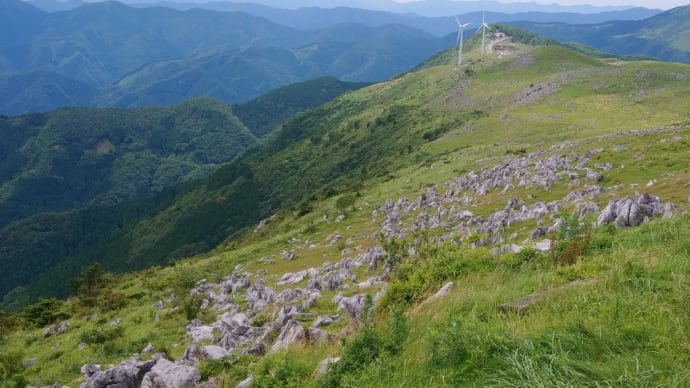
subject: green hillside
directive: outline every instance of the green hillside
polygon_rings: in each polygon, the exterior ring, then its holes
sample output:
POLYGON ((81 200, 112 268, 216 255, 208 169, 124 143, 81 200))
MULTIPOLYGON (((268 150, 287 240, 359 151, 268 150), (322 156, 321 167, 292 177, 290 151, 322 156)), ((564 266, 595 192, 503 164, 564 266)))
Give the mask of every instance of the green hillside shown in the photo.
POLYGON ((112 211, 117 204, 161 192, 170 187, 205 177, 221 164, 231 160, 256 142, 256 138, 234 115, 229 106, 215 100, 196 100, 168 108, 151 108, 132 110, 66 108, 50 113, 0 118, 0 132, 5 140, 0 151, 0 232, 3 254, 0 259, 4 268, 0 290, 3 294, 46 270, 49 265, 91 243, 100 234, 101 238, 122 225, 122 219, 130 218, 124 208, 106 217, 99 215, 104 207, 112 211), (85 214, 96 213, 91 217, 77 217, 74 211, 91 206, 85 214), (28 219, 36 214, 68 211, 64 214, 47 214, 28 219), (19 224, 9 225, 23 219, 19 224))
POLYGON ((582 43, 601 50, 621 55, 629 55, 648 56, 667 61, 690 63, 690 6, 681 6, 641 21, 613 21, 597 24, 582 25, 559 23, 548 23, 516 22, 512 24, 561 41, 582 43))
MULTIPOLYGON (((45 114, 32 114, 0 120, 0 130, 5 140, 2 151, 0 218, 0 249, 7 271, 3 273, 1 291, 3 295, 15 287, 33 281, 40 285, 29 292, 14 293, 4 304, 6 308, 38 296, 66 296, 69 291, 68 283, 56 279, 67 279, 80 271, 82 262, 52 272, 45 278, 34 279, 67 257, 77 255, 88 262, 103 254, 90 248, 115 233, 120 233, 126 225, 159 210, 189 189, 179 184, 203 179, 222 163, 231 160, 256 142, 255 137, 264 137, 278 124, 299 112, 314 108, 349 90, 363 86, 326 77, 280 89, 232 110, 228 106, 215 100, 195 100, 174 107, 125 110, 71 108, 45 114)), ((119 248, 108 262, 108 268, 124 271, 149 266, 156 261, 144 260, 135 263, 121 260, 119 248)), ((173 250, 158 258, 158 262, 188 255, 186 250, 173 250)), ((192 252, 210 250, 216 243, 201 238, 192 252)))
MULTIPOLYGON (((35 385, 85 382, 79 368, 93 361, 105 370, 138 353, 137 369, 156 379, 152 364, 174 368, 143 350, 149 344, 195 381, 212 379, 217 386, 234 386, 251 375, 253 386, 665 386, 684 386, 690 383, 688 372, 688 225, 687 154, 690 131, 688 108, 690 67, 679 64, 594 58, 560 45, 532 46, 510 39, 489 40, 484 58, 470 41, 462 69, 453 64, 457 53, 449 52, 416 71, 342 95, 327 104, 291 119, 253 150, 222 167, 203 181, 151 202, 163 204, 130 223, 84 255, 74 255, 44 275, 34 288, 57 284, 79 274, 68 301, 42 300, 17 315, 3 315, 5 357, 0 359, 4 381, 35 385), (201 255, 125 275, 102 274, 90 264, 99 260, 102 269, 123 271, 197 253, 201 255), (326 357, 341 357, 328 369, 316 371, 326 357), (336 322, 317 328, 311 326, 329 319, 336 322)), ((94 371, 90 381, 108 373, 94 371)))
POLYGON ((367 85, 366 83, 345 82, 329 77, 321 77, 315 79, 282 87, 233 108, 234 112, 240 119, 257 137, 261 138, 294 115, 319 106, 348 91, 358 89, 367 85))

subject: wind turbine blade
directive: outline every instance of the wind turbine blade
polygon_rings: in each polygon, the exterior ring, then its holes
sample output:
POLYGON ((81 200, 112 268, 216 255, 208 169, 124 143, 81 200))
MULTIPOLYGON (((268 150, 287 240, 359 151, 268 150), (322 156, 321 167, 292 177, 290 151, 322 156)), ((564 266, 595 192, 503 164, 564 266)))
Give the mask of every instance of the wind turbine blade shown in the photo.
POLYGON ((461 31, 459 31, 457 37, 456 45, 458 45, 460 43, 461 37, 461 31))
POLYGON ((456 21, 458 25, 459 26, 461 26, 462 25, 458 17, 456 16, 454 16, 456 21))

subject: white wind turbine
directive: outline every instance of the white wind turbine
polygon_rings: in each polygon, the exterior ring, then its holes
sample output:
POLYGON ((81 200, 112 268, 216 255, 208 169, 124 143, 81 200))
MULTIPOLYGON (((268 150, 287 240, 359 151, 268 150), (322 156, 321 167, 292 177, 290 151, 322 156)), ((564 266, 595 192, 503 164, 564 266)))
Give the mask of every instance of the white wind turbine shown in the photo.
POLYGON ((462 65, 462 60, 463 40, 463 36, 464 30, 472 23, 466 23, 464 24, 460 22, 459 18, 455 15, 455 19, 458 25, 459 30, 458 32, 457 43, 455 43, 459 46, 458 49, 458 65, 462 65))
POLYGON ((481 28, 482 32, 481 55, 483 56, 485 52, 485 32, 490 29, 489 25, 485 22, 485 13, 483 10, 482 19, 482 23, 478 30, 481 28))

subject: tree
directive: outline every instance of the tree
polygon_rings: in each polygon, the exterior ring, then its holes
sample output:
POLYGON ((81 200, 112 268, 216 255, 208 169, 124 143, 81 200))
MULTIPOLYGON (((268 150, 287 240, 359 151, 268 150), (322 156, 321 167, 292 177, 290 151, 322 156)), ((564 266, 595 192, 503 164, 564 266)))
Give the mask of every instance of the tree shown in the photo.
POLYGON ((73 291, 73 295, 81 299, 82 303, 88 306, 94 306, 100 292, 104 285, 104 271, 100 267, 99 263, 94 263, 86 268, 76 277, 71 282, 71 286, 73 291))
POLYGON ((356 202, 356 197, 353 195, 344 195, 337 199, 335 204, 337 209, 342 213, 346 213, 349 207, 350 208, 354 211, 354 205, 356 202))
POLYGON ((40 327, 42 327, 59 321, 68 318, 69 316, 63 309, 64 302, 55 298, 46 299, 41 298, 36 302, 26 307, 23 312, 26 318, 26 319, 40 327))
POLYGON ((4 312, 0 309, 0 341, 4 339, 7 334, 21 325, 21 318, 16 314, 9 314, 4 312))

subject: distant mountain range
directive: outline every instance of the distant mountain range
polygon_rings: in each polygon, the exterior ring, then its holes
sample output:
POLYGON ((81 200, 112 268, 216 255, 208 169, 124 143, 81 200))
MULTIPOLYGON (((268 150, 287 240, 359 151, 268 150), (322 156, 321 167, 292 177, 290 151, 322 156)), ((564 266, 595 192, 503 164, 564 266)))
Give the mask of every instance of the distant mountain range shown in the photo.
MULTIPOLYGON (((300 0, 296 1, 272 0, 254 0, 250 2, 218 1, 167 1, 163 3, 173 8, 180 7, 184 8, 195 7, 211 9, 228 7, 269 8, 293 10, 308 8, 334 8, 347 7, 404 14, 414 13, 423 16, 431 17, 465 13, 487 11, 510 14, 529 12, 551 13, 594 14, 630 10, 630 6, 567 5, 551 4, 542 4, 534 2, 523 2, 507 3, 496 1, 471 1, 429 0, 398 2, 390 0, 300 0)), ((52 11, 72 9, 85 2, 78 0, 59 1, 55 0, 30 0, 30 2, 45 10, 52 11)), ((136 6, 154 3, 149 0, 133 0, 126 3, 136 6)))
POLYGON ((453 38, 444 39, 410 27, 399 25, 372 27, 359 24, 341 24, 316 31, 301 31, 243 13, 195 9, 182 11, 159 7, 149 8, 133 8, 117 2, 86 4, 69 11, 48 13, 17 0, 3 0, 0 7, 0 59, 0 112, 11 114, 48 110, 67 105, 122 107, 170 104, 201 96, 217 97, 229 103, 241 103, 281 86, 322 76, 331 76, 350 81, 380 81, 409 70, 431 55, 453 45, 453 38))
MULTIPOLYGON (((416 28, 439 36, 443 36, 455 30, 455 21, 451 15, 455 14, 477 26, 481 20, 483 10, 490 22, 530 21, 535 22, 560 22, 572 24, 598 23, 613 20, 641 20, 658 14, 662 10, 637 7, 633 8, 611 7, 584 8, 528 6, 514 7, 504 4, 488 2, 486 7, 479 7, 479 2, 443 3, 443 7, 439 8, 439 16, 422 16, 426 13, 400 9, 395 12, 371 9, 369 4, 362 4, 360 8, 354 8, 353 4, 328 8, 312 6, 292 8, 293 4, 279 4, 275 7, 257 3, 220 1, 208 2, 157 1, 128 3, 133 7, 163 7, 184 11, 196 8, 226 12, 242 12, 267 19, 278 24, 300 30, 312 30, 324 28, 343 23, 351 23, 355 22, 373 27, 389 24, 400 24, 416 28)), ((49 12, 73 9, 84 3, 75 0, 64 2, 53 0, 34 0, 29 3, 49 12)), ((426 5, 435 3, 434 2, 419 2, 420 7, 426 5)), ((412 3, 402 5, 412 7, 412 3)))
MULTIPOLYGON (((255 4, 221 2, 197 4, 168 2, 130 6, 116 2, 90 3, 60 12, 47 12, 19 0, 4 0, 0 6, 0 112, 8 114, 50 110, 65 106, 130 107, 176 104, 191 98, 211 96, 233 104, 242 103, 276 88, 323 76, 331 76, 351 82, 377 82, 410 70, 430 56, 455 44, 455 20, 451 17, 432 17, 341 7, 329 9, 311 7, 288 10, 255 4)), ((689 50, 683 40, 684 13, 676 10, 659 14, 654 9, 623 8, 587 8, 600 13, 590 14, 525 12, 512 14, 487 12, 488 23, 507 22, 562 40, 578 42, 617 54, 652 56, 660 59, 687 62, 689 50), (667 34, 669 20, 676 22, 677 33, 667 34), (603 21, 611 19, 629 19, 621 21, 603 21)), ((482 17, 480 11, 461 14, 462 20, 479 25, 482 17)), ((416 6, 449 5, 442 1, 425 1, 416 6)), ((46 9, 58 8, 51 0, 39 0, 46 9)), ((58 4, 67 8, 80 3, 71 2, 58 4)))
POLYGON ((561 41, 582 43, 603 51, 624 55, 644 55, 667 61, 690 63, 690 5, 676 8, 644 20, 638 21, 614 21, 596 24, 571 25, 562 23, 549 23, 517 22, 512 24, 561 41))

